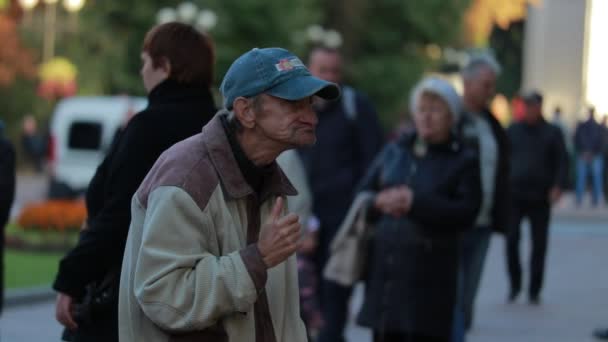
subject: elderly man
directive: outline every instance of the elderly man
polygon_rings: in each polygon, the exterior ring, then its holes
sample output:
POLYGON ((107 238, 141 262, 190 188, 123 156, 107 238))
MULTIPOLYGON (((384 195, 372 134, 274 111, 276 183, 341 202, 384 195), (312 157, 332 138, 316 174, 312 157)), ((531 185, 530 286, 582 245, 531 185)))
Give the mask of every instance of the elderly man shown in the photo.
POLYGON ((508 140, 504 130, 487 106, 495 93, 496 78, 500 72, 500 66, 490 55, 480 55, 472 58, 462 72, 464 87, 463 99, 465 110, 461 124, 461 132, 465 141, 478 151, 482 186, 482 204, 473 228, 465 233, 462 246, 461 263, 461 283, 460 304, 463 316, 464 329, 468 330, 472 327, 474 303, 492 231, 505 231, 508 214, 508 202, 505 196, 508 191, 507 179, 508 167, 508 140))
POLYGON ((340 92, 336 85, 313 77, 299 59, 288 51, 279 48, 255 49, 239 57, 228 70, 221 86, 226 110, 220 111, 201 133, 174 146, 161 156, 133 197, 132 206, 133 216, 123 263, 119 310, 120 322, 120 337, 122 341, 164 341, 173 340, 274 342, 278 341, 303 342, 307 340, 305 328, 300 317, 296 261, 295 257, 300 231, 298 215, 285 213, 284 196, 297 193, 274 160, 284 150, 315 143, 317 118, 311 106, 314 95, 330 100, 336 99, 340 92))

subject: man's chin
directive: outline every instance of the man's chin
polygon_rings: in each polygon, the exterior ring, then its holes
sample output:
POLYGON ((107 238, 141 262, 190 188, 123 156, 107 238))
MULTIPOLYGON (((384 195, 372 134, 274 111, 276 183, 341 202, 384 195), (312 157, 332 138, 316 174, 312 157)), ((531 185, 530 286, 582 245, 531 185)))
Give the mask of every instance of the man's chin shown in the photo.
POLYGON ((317 139, 315 134, 313 133, 314 134, 307 135, 293 141, 292 148, 296 148, 303 147, 311 146, 315 144, 317 139))

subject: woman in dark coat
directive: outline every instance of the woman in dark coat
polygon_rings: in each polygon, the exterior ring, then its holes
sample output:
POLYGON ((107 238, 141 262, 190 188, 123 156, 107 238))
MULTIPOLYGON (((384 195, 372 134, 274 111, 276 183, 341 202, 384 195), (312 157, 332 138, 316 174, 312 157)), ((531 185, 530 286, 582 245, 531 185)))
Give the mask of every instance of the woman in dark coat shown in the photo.
POLYGON ((459 241, 462 231, 472 225, 480 205, 481 194, 477 156, 465 147, 452 135, 452 127, 457 120, 461 105, 460 99, 450 84, 438 78, 426 78, 413 91, 411 106, 416 128, 415 132, 403 136, 397 141, 386 146, 372 165, 362 182, 360 190, 376 192, 373 208, 375 227, 370 246, 370 259, 367 266, 365 301, 357 322, 374 330, 374 342, 404 341, 448 341, 451 332, 458 279, 459 241))
POLYGON ((145 37, 142 52, 142 63, 141 76, 148 95, 148 107, 133 117, 113 144, 108 154, 99 166, 89 185, 86 196, 88 219, 77 244, 61 261, 53 287, 58 293, 56 305, 56 319, 66 327, 63 338, 68 341, 105 342, 118 341, 118 297, 122 260, 131 218, 131 199, 142 181, 161 153, 176 143, 199 133, 204 125, 212 118, 215 112, 215 106, 210 88, 213 77, 214 49, 210 37, 185 24, 173 22, 153 27, 145 37))

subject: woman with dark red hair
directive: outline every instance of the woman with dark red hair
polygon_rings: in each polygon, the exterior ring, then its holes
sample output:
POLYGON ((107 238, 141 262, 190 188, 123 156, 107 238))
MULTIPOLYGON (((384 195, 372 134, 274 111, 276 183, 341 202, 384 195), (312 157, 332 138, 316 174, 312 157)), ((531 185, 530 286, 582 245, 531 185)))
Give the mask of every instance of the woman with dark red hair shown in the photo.
POLYGON ((53 288, 59 292, 56 307, 56 319, 66 327, 64 339, 74 341, 118 341, 118 296, 121 264, 131 218, 131 198, 160 154, 174 144, 198 133, 214 114, 216 110, 210 89, 213 77, 214 48, 210 38, 188 25, 177 23, 167 23, 153 28, 146 34, 141 55, 142 63, 141 75, 148 95, 148 107, 133 117, 110 149, 109 153, 98 168, 89 186, 86 196, 88 218, 78 243, 60 262, 59 269, 53 288))

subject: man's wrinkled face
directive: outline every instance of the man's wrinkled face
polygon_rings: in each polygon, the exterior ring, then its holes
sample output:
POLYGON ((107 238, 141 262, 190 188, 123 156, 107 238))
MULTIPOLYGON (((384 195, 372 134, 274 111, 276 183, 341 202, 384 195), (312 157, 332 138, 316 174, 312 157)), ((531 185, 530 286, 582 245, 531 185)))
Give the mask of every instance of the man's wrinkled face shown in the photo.
POLYGON ((256 115, 256 123, 255 128, 267 138, 283 145, 288 148, 292 148, 313 145, 316 141, 316 126, 318 122, 316 114, 312 108, 312 96, 303 99, 291 101, 282 99, 265 94, 261 94, 255 101, 254 108, 256 115))

